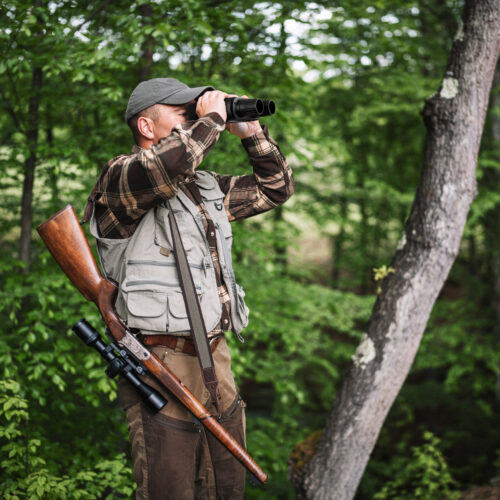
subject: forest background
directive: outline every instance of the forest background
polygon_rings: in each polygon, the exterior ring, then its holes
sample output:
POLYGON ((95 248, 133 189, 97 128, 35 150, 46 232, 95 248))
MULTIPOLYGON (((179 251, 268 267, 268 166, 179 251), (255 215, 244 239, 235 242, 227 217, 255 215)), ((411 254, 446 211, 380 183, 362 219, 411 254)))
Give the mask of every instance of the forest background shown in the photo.
MULTIPOLYGON (((75 338, 70 327, 83 316, 103 331, 96 308, 84 300, 53 261, 33 229, 69 202, 81 214, 91 188, 106 160, 129 151, 133 140, 122 118, 127 100, 136 83, 146 78, 172 76, 194 86, 207 84, 234 93, 275 100, 278 113, 264 120, 294 169, 297 194, 279 210, 234 224, 236 274, 246 290, 251 317, 243 345, 230 335, 234 372, 248 408, 248 451, 272 477, 264 490, 247 487, 247 498, 294 498, 294 489, 287 478, 289 458, 307 455, 332 406, 339 385, 365 329, 378 290, 402 234, 422 167, 425 130, 420 114, 426 99, 438 90, 452 41, 460 27, 461 1, 360 0, 331 2, 173 1, 52 1, 3 1, 0 7, 0 156, 1 166, 0 245, 0 461, 0 492, 3 498, 131 498, 133 486, 125 424, 116 403, 114 382, 104 376, 102 360, 75 338)), ((435 306, 413 368, 388 417, 355 498, 453 498, 473 484, 487 484, 500 476, 499 234, 500 230, 500 79, 496 76, 478 164, 478 195, 471 208, 461 250, 435 306)), ((250 171, 237 138, 224 133, 201 168, 238 175, 250 171)))

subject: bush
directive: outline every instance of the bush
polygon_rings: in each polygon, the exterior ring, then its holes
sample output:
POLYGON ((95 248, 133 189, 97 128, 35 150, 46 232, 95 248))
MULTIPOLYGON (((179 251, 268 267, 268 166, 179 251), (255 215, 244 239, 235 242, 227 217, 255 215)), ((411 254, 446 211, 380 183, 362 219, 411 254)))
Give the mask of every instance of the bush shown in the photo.
POLYGON ((110 460, 102 460, 84 470, 71 464, 59 463, 50 463, 40 454, 44 444, 40 439, 30 438, 29 402, 21 396, 21 388, 18 382, 10 380, 0 380, 0 459, 3 473, 0 484, 0 496, 6 500, 14 500, 25 498, 32 500, 62 500, 71 499, 78 500, 131 498, 134 489, 131 469, 126 464, 126 457, 121 453, 110 460))
POLYGON ((440 440, 430 432, 424 432, 423 437, 424 441, 423 445, 412 447, 412 457, 405 457, 395 458, 393 462, 395 469, 395 478, 387 483, 375 496, 375 500, 406 500, 410 498, 425 500, 455 500, 460 497, 460 493, 452 490, 456 483, 451 476, 446 461, 439 448, 440 440))

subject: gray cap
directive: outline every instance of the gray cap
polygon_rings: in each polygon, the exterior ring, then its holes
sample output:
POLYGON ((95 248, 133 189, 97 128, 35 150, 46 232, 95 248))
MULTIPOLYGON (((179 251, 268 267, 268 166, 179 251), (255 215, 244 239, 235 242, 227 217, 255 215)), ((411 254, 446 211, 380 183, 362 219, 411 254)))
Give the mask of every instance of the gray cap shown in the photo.
POLYGON ((157 78, 141 82, 133 91, 129 99, 125 114, 125 122, 141 111, 155 104, 159 104, 178 105, 187 103, 195 99, 199 96, 206 90, 214 90, 212 86, 207 86, 191 88, 176 79, 170 78, 157 78))

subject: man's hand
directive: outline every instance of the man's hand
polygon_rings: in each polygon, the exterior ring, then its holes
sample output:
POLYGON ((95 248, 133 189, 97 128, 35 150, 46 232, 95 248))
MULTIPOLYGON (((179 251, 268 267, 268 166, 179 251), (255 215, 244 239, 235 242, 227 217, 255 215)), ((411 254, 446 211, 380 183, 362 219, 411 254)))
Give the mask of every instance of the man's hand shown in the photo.
MULTIPOLYGON (((217 112, 226 122, 227 118, 226 106, 224 100, 226 98, 239 96, 232 94, 228 94, 222 91, 216 90, 206 92, 199 97, 197 101, 196 112, 200 118, 211 112, 217 112)), ((227 123, 226 128, 230 133, 235 135, 242 139, 253 135, 258 132, 261 128, 259 121, 252 121, 250 122, 245 122, 227 123)), ((242 98, 247 98, 249 97, 243 94, 242 98)))
MULTIPOLYGON (((226 124, 226 128, 230 133, 235 135, 242 139, 249 137, 255 134, 261 130, 261 126, 258 120, 257 121, 228 123, 226 124)), ((235 95, 228 95, 228 97, 239 97, 235 95)), ((243 95, 241 97, 247 99, 249 96, 243 95)))
POLYGON ((262 129, 259 121, 252 121, 250 122, 244 122, 226 123, 226 128, 230 133, 235 135, 242 139, 249 137, 255 134, 262 129))
POLYGON ((227 114, 224 99, 230 96, 226 93, 218 90, 208 91, 201 95, 197 100, 196 113, 200 118, 211 112, 217 112, 223 119, 225 122, 227 119, 227 114))

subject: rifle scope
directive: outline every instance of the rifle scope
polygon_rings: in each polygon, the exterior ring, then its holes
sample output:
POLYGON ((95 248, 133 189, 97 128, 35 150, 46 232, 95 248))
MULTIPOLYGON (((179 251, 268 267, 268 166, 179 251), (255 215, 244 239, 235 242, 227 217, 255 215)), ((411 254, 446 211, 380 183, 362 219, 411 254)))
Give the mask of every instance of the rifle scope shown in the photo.
MULTIPOLYGON (((257 120, 262 117, 273 115, 276 110, 276 106, 273 100, 237 98, 233 97, 231 98, 225 98, 225 102, 227 115, 227 122, 233 123, 236 122, 243 122, 257 120)), ((188 120, 196 120, 199 118, 196 112, 196 102, 188 105, 186 109, 188 120)))
POLYGON ((109 364, 105 371, 106 375, 111 378, 119 374, 135 387, 145 402, 155 411, 160 411, 167 404, 167 400, 157 391, 141 380, 135 373, 142 374, 147 371, 134 356, 125 349, 121 349, 113 343, 107 345, 99 334, 84 318, 75 324, 72 329, 79 338, 87 345, 96 349, 99 353, 109 364))

